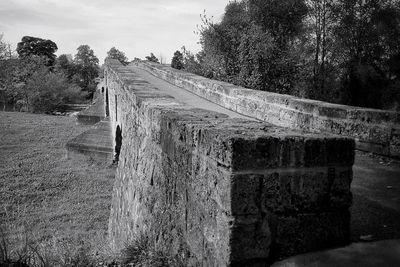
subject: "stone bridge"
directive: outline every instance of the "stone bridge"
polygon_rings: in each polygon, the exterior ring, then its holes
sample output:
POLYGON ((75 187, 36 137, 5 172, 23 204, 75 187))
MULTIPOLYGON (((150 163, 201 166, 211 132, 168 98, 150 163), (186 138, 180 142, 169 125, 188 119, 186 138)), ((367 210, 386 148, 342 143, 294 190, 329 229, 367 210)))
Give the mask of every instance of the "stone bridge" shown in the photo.
POLYGON ((328 247, 346 245, 350 240, 350 223, 349 208, 353 202, 350 190, 355 148, 396 157, 400 156, 399 141, 399 114, 395 112, 356 108, 297 98, 289 96, 251 90, 172 69, 163 65, 139 62, 124 66, 113 60, 107 60, 105 66, 104 80, 99 86, 105 105, 104 114, 111 123, 118 164, 109 225, 110 238, 115 249, 122 249, 132 240, 144 235, 149 237, 154 244, 168 253, 178 257, 188 266, 258 266, 277 258, 328 247))

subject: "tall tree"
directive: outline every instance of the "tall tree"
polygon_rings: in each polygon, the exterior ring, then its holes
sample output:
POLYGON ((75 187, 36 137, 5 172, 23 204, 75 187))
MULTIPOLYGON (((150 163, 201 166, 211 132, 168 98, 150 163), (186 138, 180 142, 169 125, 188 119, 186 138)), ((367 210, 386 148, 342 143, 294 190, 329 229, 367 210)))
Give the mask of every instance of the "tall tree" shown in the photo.
POLYGON ((204 24, 200 30, 200 40, 204 54, 204 63, 206 72, 211 73, 211 77, 241 85, 248 86, 256 85, 256 89, 277 91, 287 93, 294 87, 297 69, 295 61, 291 52, 293 43, 301 32, 304 17, 307 9, 303 0, 289 0, 285 1, 267 0, 231 1, 226 7, 221 23, 213 23, 203 15, 202 19, 204 24))
POLYGON ((13 58, 12 52, 10 44, 6 43, 3 39, 3 34, 0 34, 0 100, 2 103, 2 109, 5 110, 7 103, 11 97, 6 93, 13 84, 13 79, 12 75, 14 71, 15 67, 15 61, 13 58))
POLYGON ((300 33, 303 20, 307 13, 307 7, 304 0, 248 0, 248 6, 249 14, 253 21, 271 34, 277 42, 279 46, 284 46, 294 37, 300 33))
POLYGON ((76 72, 76 67, 73 61, 72 55, 62 54, 61 55, 57 57, 55 66, 57 71, 60 72, 64 73, 67 77, 69 79, 71 79, 76 72))
POLYGON ((367 0, 363 1, 351 0, 339 0, 340 15, 339 24, 336 30, 336 39, 341 46, 343 53, 344 71, 342 76, 343 86, 347 89, 348 93, 349 104, 353 105, 379 108, 386 105, 387 100, 392 101, 394 97, 399 101, 399 79, 400 79, 393 66, 400 64, 400 44, 398 40, 400 33, 400 8, 395 2, 388 0, 367 0), (391 100, 383 98, 390 95, 391 100))
POLYGON ((7 60, 13 58, 14 54, 10 44, 4 41, 3 40, 3 34, 0 34, 0 60, 7 60))
POLYGON ((178 50, 176 51, 175 52, 171 61, 171 67, 177 69, 182 69, 183 67, 183 54, 179 51, 178 50))
POLYGON ((152 53, 150 53, 150 56, 146 56, 145 58, 147 58, 145 59, 151 62, 158 63, 160 63, 157 57, 152 53))
POLYGON ((238 50, 240 42, 241 36, 245 33, 249 26, 249 17, 247 13, 247 3, 243 1, 235 1, 229 3, 225 8, 225 12, 220 23, 214 23, 203 13, 202 19, 203 25, 199 28, 200 40, 204 54, 204 68, 209 75, 214 78, 230 82, 236 83, 237 79, 237 75, 240 71, 239 60, 238 56, 239 52, 238 50))
POLYGON ((123 64, 127 64, 128 63, 128 59, 125 54, 125 53, 119 50, 114 47, 112 47, 107 53, 107 57, 110 58, 118 60, 123 64))
POLYGON ((94 79, 98 76, 99 68, 98 64, 100 60, 94 55, 94 51, 91 49, 89 45, 82 45, 77 48, 77 54, 75 55, 74 62, 76 65, 78 76, 78 84, 85 90, 86 90, 92 94, 95 90, 95 84, 94 79))
POLYGON ((339 47, 335 41, 334 31, 338 24, 338 16, 339 12, 336 0, 307 0, 308 14, 306 18, 305 29, 303 36, 304 40, 304 45, 307 47, 304 55, 304 59, 309 61, 311 69, 309 69, 310 85, 308 96, 325 100, 332 97, 332 91, 335 91, 335 83, 334 81, 339 71, 340 57, 339 47))
POLYGON ((55 52, 58 50, 57 45, 53 41, 29 36, 24 36, 17 46, 17 52, 20 58, 24 58, 33 55, 46 57, 47 59, 46 66, 53 66, 56 58, 55 52))

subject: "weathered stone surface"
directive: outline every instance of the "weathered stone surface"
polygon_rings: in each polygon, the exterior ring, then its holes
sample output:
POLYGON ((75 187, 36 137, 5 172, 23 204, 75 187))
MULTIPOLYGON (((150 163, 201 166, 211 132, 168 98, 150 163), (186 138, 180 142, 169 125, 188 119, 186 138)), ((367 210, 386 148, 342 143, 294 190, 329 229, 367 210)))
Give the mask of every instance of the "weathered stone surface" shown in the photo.
POLYGON ((157 76, 209 100, 227 108, 238 112, 279 126, 319 133, 328 133, 355 138, 357 149, 363 150, 394 157, 400 157, 400 149, 395 132, 400 126, 400 112, 353 107, 306 99, 300 99, 292 96, 252 90, 243 88, 226 83, 209 79, 173 69, 164 65, 141 62, 139 66, 157 76))
POLYGON ((111 132, 111 127, 109 121, 101 121, 92 126, 89 130, 75 137, 69 141, 66 145, 67 157, 76 157, 82 154, 97 161, 103 162, 107 162, 111 163, 114 156, 114 152, 113 141, 110 134, 111 132))
POLYGON ((272 253, 271 251, 272 257, 282 258, 291 255, 316 250, 321 250, 330 247, 344 246, 350 242, 350 213, 342 212, 322 212, 324 213, 308 214, 296 214, 276 216, 272 215, 273 218, 271 223, 275 228, 276 237, 271 247, 272 253))
POLYGON ((77 118, 78 122, 85 124, 89 124, 93 125, 99 122, 103 119, 105 118, 104 103, 103 94, 101 93, 96 93, 96 96, 94 96, 95 102, 87 109, 81 111, 77 114, 77 118))
MULTIPOLYGON (((223 114, 189 107, 162 93, 113 60, 106 63, 105 77, 108 95, 111 124, 114 130, 119 126, 122 130, 122 144, 115 184, 109 226, 110 237, 115 248, 120 249, 144 232, 159 246, 166 249, 173 255, 178 255, 190 266, 254 266, 265 263, 271 258, 307 251, 317 248, 315 244, 333 245, 348 242, 348 209, 351 204, 350 184, 352 177, 351 169, 354 158, 354 140, 322 134, 313 134, 281 128, 267 123, 230 118, 223 114), (313 226, 316 234, 312 233, 313 226)), ((220 83, 209 88, 218 92, 220 83)))

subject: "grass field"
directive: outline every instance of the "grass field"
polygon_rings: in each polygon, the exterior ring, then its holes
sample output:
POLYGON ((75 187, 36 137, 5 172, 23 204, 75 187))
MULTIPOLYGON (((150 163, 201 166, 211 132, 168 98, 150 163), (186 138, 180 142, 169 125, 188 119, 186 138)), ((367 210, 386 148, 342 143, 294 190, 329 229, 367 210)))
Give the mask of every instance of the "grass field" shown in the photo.
POLYGON ((68 257, 84 248, 95 254, 101 250, 107 230, 111 201, 111 196, 114 178, 114 169, 109 163, 99 164, 86 158, 77 158, 67 159, 64 146, 68 140, 87 130, 89 126, 77 125, 75 117, 66 117, 10 112, 0 112, 0 226, 2 230, 2 238, 7 240, 9 249, 16 253, 27 242, 39 246, 62 251, 63 257, 68 257))

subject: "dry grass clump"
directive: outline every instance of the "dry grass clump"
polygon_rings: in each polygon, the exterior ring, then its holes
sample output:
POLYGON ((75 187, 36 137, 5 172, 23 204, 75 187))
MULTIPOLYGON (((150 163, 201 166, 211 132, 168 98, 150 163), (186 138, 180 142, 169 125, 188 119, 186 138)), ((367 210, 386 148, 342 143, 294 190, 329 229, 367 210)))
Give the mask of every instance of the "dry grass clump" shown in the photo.
POLYGON ((167 251, 162 249, 155 244, 153 236, 148 236, 150 235, 144 233, 140 233, 134 241, 127 245, 125 249, 122 252, 120 258, 120 262, 122 266, 149 267, 166 267, 170 266, 177 267, 181 267, 186 266, 183 261, 180 257, 176 255, 172 256, 167 251))

